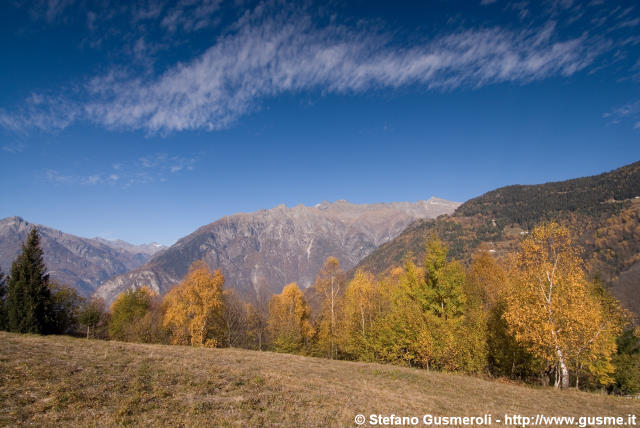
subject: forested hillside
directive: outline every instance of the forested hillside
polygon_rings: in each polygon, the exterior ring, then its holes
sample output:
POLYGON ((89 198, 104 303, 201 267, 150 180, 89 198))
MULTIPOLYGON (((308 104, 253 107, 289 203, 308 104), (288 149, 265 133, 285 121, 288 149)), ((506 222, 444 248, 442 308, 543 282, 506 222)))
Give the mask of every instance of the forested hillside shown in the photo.
POLYGON ((628 200, 640 195, 640 162, 636 162, 613 171, 595 176, 579 178, 560 182, 554 182, 537 185, 514 185, 500 188, 468 201, 461 205, 455 212, 455 217, 478 215, 489 216, 502 226, 514 223, 529 229, 541 221, 555 218, 558 213, 573 212, 597 217, 601 215, 619 211, 620 205, 615 203, 628 200))
POLYGON ((383 245, 364 259, 357 267, 375 273, 383 272, 401 264, 406 257, 416 257, 423 253, 425 238, 435 231, 450 247, 451 255, 458 259, 469 261, 475 249, 484 244, 499 257, 513 250, 521 239, 528 234, 532 227, 544 221, 554 220, 568 226, 583 249, 583 255, 587 269, 592 276, 602 277, 625 306, 640 314, 640 300, 636 297, 638 293, 640 253, 640 197, 640 165, 639 161, 610 172, 595 176, 537 185, 519 185, 503 187, 468 201, 461 205, 452 216, 442 216, 434 220, 420 220, 413 223, 395 239, 383 245))

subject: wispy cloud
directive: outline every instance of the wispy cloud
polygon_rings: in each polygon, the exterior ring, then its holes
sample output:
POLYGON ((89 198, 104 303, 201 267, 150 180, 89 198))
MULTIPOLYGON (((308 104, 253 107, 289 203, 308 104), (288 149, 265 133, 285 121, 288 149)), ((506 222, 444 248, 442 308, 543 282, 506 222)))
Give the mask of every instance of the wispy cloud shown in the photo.
MULTIPOLYGON (((89 79, 79 96, 69 98, 45 97, 37 103, 32 100, 16 113, 0 112, 0 127, 16 131, 32 128, 42 130, 62 129, 77 120, 88 121, 111 129, 144 131, 163 134, 187 130, 215 130, 228 127, 241 117, 259 109, 277 95, 314 91, 325 94, 357 93, 417 85, 427 90, 445 91, 460 88, 475 88, 503 82, 522 84, 554 76, 570 76, 589 67, 608 46, 605 41, 584 33, 575 37, 560 37, 553 20, 541 26, 517 31, 499 27, 470 29, 437 36, 426 42, 398 46, 391 35, 371 30, 355 30, 332 22, 320 27, 304 10, 276 10, 262 4, 246 14, 208 49, 190 61, 175 64, 159 74, 142 74, 118 67, 105 74, 89 79)), ((196 3, 188 1, 171 8, 165 6, 138 10, 138 19, 161 19, 168 31, 196 29, 199 25, 196 17, 205 17, 208 23, 219 6, 219 1, 196 3)))
POLYGON ((20 141, 14 141, 5 144, 2 146, 0 148, 2 151, 13 154, 20 153, 27 147, 25 143, 20 141))
POLYGON ((140 166, 148 170, 154 170, 158 172, 167 172, 174 173, 183 170, 192 171, 196 162, 196 158, 188 158, 177 156, 170 156, 165 153, 159 153, 151 156, 143 157, 138 160, 140 166))
POLYGON ((215 24, 218 20, 212 19, 214 15, 220 8, 221 0, 204 0, 200 1, 186 0, 180 0, 177 5, 170 9, 165 17, 161 20, 161 25, 167 29, 172 33, 179 29, 187 32, 196 31, 215 24))
POLYGON ((194 170, 197 159, 192 157, 171 156, 165 153, 158 153, 142 157, 135 161, 112 164, 111 169, 87 175, 68 175, 54 169, 45 170, 45 177, 49 182, 60 185, 84 185, 88 186, 101 185, 112 185, 127 188, 133 185, 168 181, 171 175, 183 171, 190 171, 194 170))
POLYGON ((614 108, 608 112, 604 113, 603 116, 610 124, 619 124, 623 122, 633 122, 633 129, 640 129, 640 101, 635 101, 614 108))
POLYGON ((26 1, 22 2, 18 0, 18 3, 25 3, 30 9, 30 13, 36 18, 43 18, 50 23, 63 16, 65 10, 74 4, 77 0, 37 0, 32 2, 26 1))
POLYGON ((69 184, 75 182, 74 177, 66 175, 61 174, 58 170, 48 169, 44 171, 46 179, 51 182, 55 184, 69 184))
POLYGON ((598 52, 588 46, 584 38, 556 41, 552 40, 553 25, 522 34, 515 34, 501 29, 472 30, 439 38, 428 44, 403 49, 387 44, 380 37, 352 33, 341 27, 315 28, 308 19, 294 20, 297 24, 286 24, 292 20, 281 18, 256 25, 244 25, 238 32, 223 39, 192 62, 172 68, 156 79, 147 81, 132 79, 114 84, 107 80, 101 85, 99 81, 92 82, 109 98, 87 104, 86 110, 91 120, 111 128, 144 129, 150 132, 168 132, 203 128, 211 130, 224 128, 241 116, 258 108, 263 100, 280 94, 316 90, 332 93, 361 92, 379 88, 395 88, 415 84, 431 89, 447 90, 462 86, 477 87, 500 82, 527 82, 556 74, 568 76, 588 66, 598 52))
POLYGON ((83 116, 82 106, 68 98, 61 95, 52 96, 32 93, 24 102, 21 106, 10 111, 0 108, 0 127, 16 133, 24 133, 30 130, 34 130, 50 132, 56 132, 64 129, 80 117, 83 116))

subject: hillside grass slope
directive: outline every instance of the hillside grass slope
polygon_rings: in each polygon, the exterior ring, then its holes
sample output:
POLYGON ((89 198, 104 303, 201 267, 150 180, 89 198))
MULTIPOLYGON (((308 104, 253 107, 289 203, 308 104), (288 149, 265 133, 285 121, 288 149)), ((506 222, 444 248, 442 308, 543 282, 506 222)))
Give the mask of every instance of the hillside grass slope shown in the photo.
POLYGON ((421 417, 424 413, 455 416, 493 414, 494 418, 505 414, 575 416, 600 415, 623 416, 640 413, 640 400, 578 392, 526 387, 471 377, 384 365, 338 361, 281 354, 233 349, 211 349, 98 341, 58 336, 41 337, 0 332, 0 425, 72 426, 312 426, 355 426, 355 414, 391 414, 421 417))

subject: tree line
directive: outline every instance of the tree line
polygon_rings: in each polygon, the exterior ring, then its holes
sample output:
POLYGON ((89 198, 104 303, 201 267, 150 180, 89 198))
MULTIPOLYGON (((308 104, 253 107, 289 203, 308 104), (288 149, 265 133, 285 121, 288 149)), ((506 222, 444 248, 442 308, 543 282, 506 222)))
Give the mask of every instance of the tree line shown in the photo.
POLYGON ((619 394, 636 394, 640 389, 640 339, 629 315, 598 279, 587 278, 580 254, 567 229, 553 222, 537 226, 521 243, 519 249, 500 261, 485 249, 477 251, 468 267, 450 257, 447 245, 434 234, 426 240, 425 256, 418 264, 408 256, 402 265, 380 276, 359 269, 349 280, 336 258, 328 257, 311 289, 304 292, 294 282, 285 286, 281 293, 270 296, 258 290, 249 302, 224 287, 224 275, 218 270, 212 272, 202 260, 194 263, 182 281, 162 297, 147 287, 121 292, 108 310, 99 299, 81 299, 72 289, 51 283, 46 274, 36 229, 31 232, 5 283, 0 277, 1 319, 3 329, 25 333, 73 333, 116 340, 210 347, 239 347, 339 359, 389 363, 434 370, 500 377, 567 388, 602 389, 619 394))

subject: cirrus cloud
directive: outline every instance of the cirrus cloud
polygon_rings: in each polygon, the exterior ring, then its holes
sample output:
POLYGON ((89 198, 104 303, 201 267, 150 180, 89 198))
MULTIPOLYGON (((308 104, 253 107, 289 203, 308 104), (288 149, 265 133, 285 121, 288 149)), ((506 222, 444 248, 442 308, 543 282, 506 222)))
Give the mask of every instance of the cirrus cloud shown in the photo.
MULTIPOLYGON (((164 134, 188 130, 216 130, 228 127, 242 117, 259 109, 271 99, 280 95, 314 91, 324 94, 345 94, 405 87, 416 85, 424 90, 444 91, 459 88, 475 88, 505 82, 521 84, 554 76, 570 76, 589 67, 608 46, 605 40, 584 34, 574 37, 560 37, 552 20, 539 27, 515 30, 498 27, 469 29, 436 36, 421 43, 398 45, 390 35, 374 31, 356 30, 332 22, 321 27, 307 14, 298 10, 285 10, 275 14, 264 3, 241 18, 209 48, 191 60, 169 66, 162 73, 138 74, 121 67, 87 80, 77 96, 33 96, 15 112, 0 110, 0 127, 17 132, 32 129, 44 131, 60 130, 79 120, 118 130, 142 130, 150 134, 164 134)), ((218 2, 210 2, 209 14, 218 7, 218 2)))

